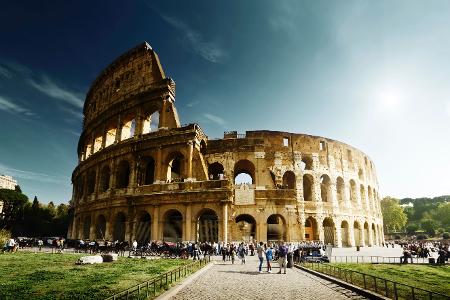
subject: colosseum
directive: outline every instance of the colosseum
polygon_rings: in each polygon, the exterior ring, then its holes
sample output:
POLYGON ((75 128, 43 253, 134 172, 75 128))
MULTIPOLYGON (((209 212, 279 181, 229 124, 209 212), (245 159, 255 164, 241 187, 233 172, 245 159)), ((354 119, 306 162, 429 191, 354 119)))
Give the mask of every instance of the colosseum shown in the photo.
POLYGON ((142 43, 119 57, 101 72, 91 86, 85 99, 83 129, 78 146, 79 163, 72 174, 73 190, 72 204, 74 217, 69 229, 68 239, 99 239, 146 242, 150 240, 179 241, 267 241, 282 240, 291 242, 319 240, 337 247, 364 246, 378 245, 384 241, 376 171, 374 164, 368 156, 356 148, 332 139, 304 134, 264 130, 250 131, 240 135, 236 131, 225 132, 222 139, 209 139, 198 124, 181 125, 175 105, 175 82, 165 75, 157 55, 148 43, 142 43))

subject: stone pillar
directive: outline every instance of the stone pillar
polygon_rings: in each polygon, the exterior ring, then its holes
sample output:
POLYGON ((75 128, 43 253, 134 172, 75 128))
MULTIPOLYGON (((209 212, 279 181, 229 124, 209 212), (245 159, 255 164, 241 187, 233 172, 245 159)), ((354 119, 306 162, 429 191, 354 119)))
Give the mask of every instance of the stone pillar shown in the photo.
POLYGON ((373 239, 374 239, 373 235, 373 231, 371 227, 371 225, 369 225, 369 246, 373 246, 374 244, 373 239))
POLYGON ((222 207, 222 231, 223 235, 222 240, 225 244, 227 243, 228 233, 228 206, 225 202, 222 207))
POLYGON ((339 205, 337 197, 337 190, 335 181, 330 183, 329 191, 331 195, 331 200, 333 208, 335 208, 339 207, 339 205))
POLYGON ((115 143, 119 143, 121 140, 121 132, 122 124, 121 115, 119 115, 118 118, 116 134, 115 139, 115 143))
POLYGON ((365 244, 365 234, 364 223, 363 221, 362 226, 360 230, 360 245, 364 247, 368 245, 365 244))
POLYGON ((78 223, 77 221, 77 217, 78 216, 74 215, 72 224, 71 237, 69 238, 74 239, 78 239, 77 232, 78 223))
POLYGON ((106 240, 112 240, 111 223, 110 217, 107 215, 106 214, 105 219, 106 219, 105 230, 104 236, 106 240))
POLYGON ((344 181, 344 194, 345 200, 344 198, 345 207, 350 208, 352 206, 351 203, 351 194, 350 190, 351 188, 350 184, 344 181))
POLYGON ((351 247, 355 247, 356 246, 355 243, 355 237, 354 239, 355 233, 354 227, 354 223, 353 220, 351 224, 349 224, 349 229, 348 227, 349 233, 348 232, 349 236, 349 242, 351 247))
POLYGON ((136 111, 136 119, 134 137, 138 137, 138 136, 142 135, 143 127, 143 118, 140 106, 136 111))
POLYGON ((156 166, 156 178, 155 182, 158 183, 164 182, 166 178, 163 175, 163 166, 162 149, 161 147, 158 147, 157 153, 156 166))
POLYGON ((339 220, 337 220, 337 225, 335 222, 335 245, 338 247, 342 247, 342 236, 341 221, 339 220))
POLYGON ((151 238, 154 240, 160 240, 161 238, 159 234, 159 206, 154 206, 153 208, 152 221, 151 238))
POLYGON ((91 241, 96 239, 95 233, 96 229, 95 231, 96 225, 95 215, 96 214, 92 213, 90 218, 91 218, 90 226, 89 237, 89 238, 91 241))
POLYGON ((106 125, 103 125, 102 134, 102 141, 101 148, 99 149, 104 149, 106 146, 106 138, 107 136, 106 125))
POLYGON ((317 228, 318 232, 319 240, 320 241, 324 243, 324 233, 323 222, 323 218, 317 218, 317 228))
POLYGON ((183 236, 183 241, 196 241, 197 239, 192 237, 191 233, 192 219, 192 207, 189 203, 186 207, 185 220, 185 228, 183 236))
POLYGON ((193 180, 192 171, 193 150, 193 142, 191 141, 189 141, 187 145, 187 150, 188 156, 186 162, 186 176, 188 181, 192 181, 193 180))
MULTIPOLYGON (((306 219, 304 213, 300 213, 299 220, 300 224, 299 225, 299 229, 300 235, 299 240, 305 240, 305 225, 306 219)), ((313 224, 310 225, 313 226, 313 224)))

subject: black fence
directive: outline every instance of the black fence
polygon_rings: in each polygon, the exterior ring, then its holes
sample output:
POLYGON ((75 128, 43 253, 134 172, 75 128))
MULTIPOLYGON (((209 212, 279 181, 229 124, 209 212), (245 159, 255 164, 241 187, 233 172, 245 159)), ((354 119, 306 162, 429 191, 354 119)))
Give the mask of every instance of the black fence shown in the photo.
MULTIPOLYGON (((381 263, 385 264, 394 263, 398 264, 403 262, 403 257, 394 257, 372 256, 330 256, 330 262, 337 263, 381 263)), ((430 258, 409 257, 407 259, 407 263, 420 264, 426 264, 430 263, 430 258)), ((431 261, 435 261, 434 257, 431 261)))
POLYGON ((168 272, 162 274, 148 281, 141 283, 130 288, 115 294, 105 299, 107 300, 126 299, 131 299, 135 300, 140 299, 149 299, 153 298, 157 296, 166 290, 169 289, 172 284, 189 275, 200 269, 209 263, 210 257, 208 256, 203 259, 196 261, 190 264, 182 266, 168 272))
POLYGON ((326 264, 318 263, 298 263, 297 265, 334 277, 346 282, 374 292, 376 293, 392 299, 414 299, 430 299, 428 300, 437 299, 450 299, 450 295, 446 295, 408 285, 383 278, 378 277, 371 275, 326 264))

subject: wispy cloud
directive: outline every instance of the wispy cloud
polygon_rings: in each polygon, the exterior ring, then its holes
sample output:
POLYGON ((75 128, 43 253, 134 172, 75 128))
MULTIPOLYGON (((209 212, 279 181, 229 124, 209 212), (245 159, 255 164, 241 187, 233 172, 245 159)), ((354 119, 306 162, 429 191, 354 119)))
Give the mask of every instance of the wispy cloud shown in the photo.
POLYGON ((215 63, 219 63, 223 61, 226 57, 227 53, 217 42, 211 41, 205 41, 201 34, 197 31, 191 28, 185 23, 172 17, 162 14, 160 14, 163 20, 164 20, 170 25, 181 32, 183 36, 183 41, 190 50, 199 55, 204 59, 211 62, 215 63))
POLYGON ((192 101, 186 104, 187 107, 193 107, 199 104, 201 102, 197 100, 196 101, 192 101))
POLYGON ((28 116, 32 116, 35 115, 32 111, 21 106, 4 97, 0 96, 0 110, 15 114, 20 114, 28 116))
POLYGON ((25 170, 15 169, 0 163, 0 173, 2 174, 9 175, 15 178, 30 180, 41 182, 66 184, 71 181, 61 176, 55 176, 47 174, 36 172, 25 170))
POLYGON ((292 36, 296 35, 298 30, 297 19, 298 4, 297 1, 287 0, 282 0, 277 2, 269 18, 269 25, 272 30, 279 32, 284 32, 292 36))
POLYGON ((73 109, 69 107, 64 106, 60 105, 62 106, 59 106, 60 110, 68 114, 77 119, 77 121, 79 121, 83 120, 83 115, 81 110, 79 109, 73 109))
POLYGON ((0 76, 7 78, 11 78, 12 76, 12 74, 10 70, 9 70, 5 67, 1 65, 0 66, 0 76))
POLYGON ((224 126, 226 123, 227 122, 223 119, 215 115, 207 113, 204 113, 203 116, 209 120, 219 125, 224 126))
POLYGON ((29 78, 29 84, 36 89, 45 94, 51 97, 62 101, 75 107, 82 108, 84 102, 81 95, 72 91, 70 91, 58 85, 46 76, 41 76, 41 80, 39 82, 29 78))

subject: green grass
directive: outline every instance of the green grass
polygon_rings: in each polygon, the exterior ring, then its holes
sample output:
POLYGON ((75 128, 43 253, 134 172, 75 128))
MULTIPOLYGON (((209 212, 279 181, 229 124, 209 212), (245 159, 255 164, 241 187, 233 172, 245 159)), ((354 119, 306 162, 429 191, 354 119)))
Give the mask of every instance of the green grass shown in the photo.
MULTIPOLYGON (((357 264, 333 263, 332 266, 337 266, 342 268, 356 271, 385 279, 427 290, 439 293, 446 295, 450 295, 450 266, 414 265, 409 264, 405 265, 395 264, 357 264)), ((407 298, 411 297, 411 289, 403 286, 399 286, 403 296, 407 298)), ((373 290, 375 285, 372 278, 367 278, 366 283, 369 288, 373 290)), ((377 290, 384 291, 384 281, 381 281, 377 283, 377 290)), ((363 281, 361 276, 355 275, 352 279, 363 285, 363 281)), ((415 292, 419 294, 419 299, 426 298, 425 293, 421 292, 415 292)), ((393 291, 390 283, 388 284, 389 295, 393 291)))
POLYGON ((192 262, 188 260, 167 259, 153 260, 134 259, 121 257, 116 262, 92 265, 75 265, 76 260, 83 255, 77 254, 63 254, 25 253, 21 252, 13 254, 0 254, 0 299, 102 299, 133 286, 174 268, 192 262))

